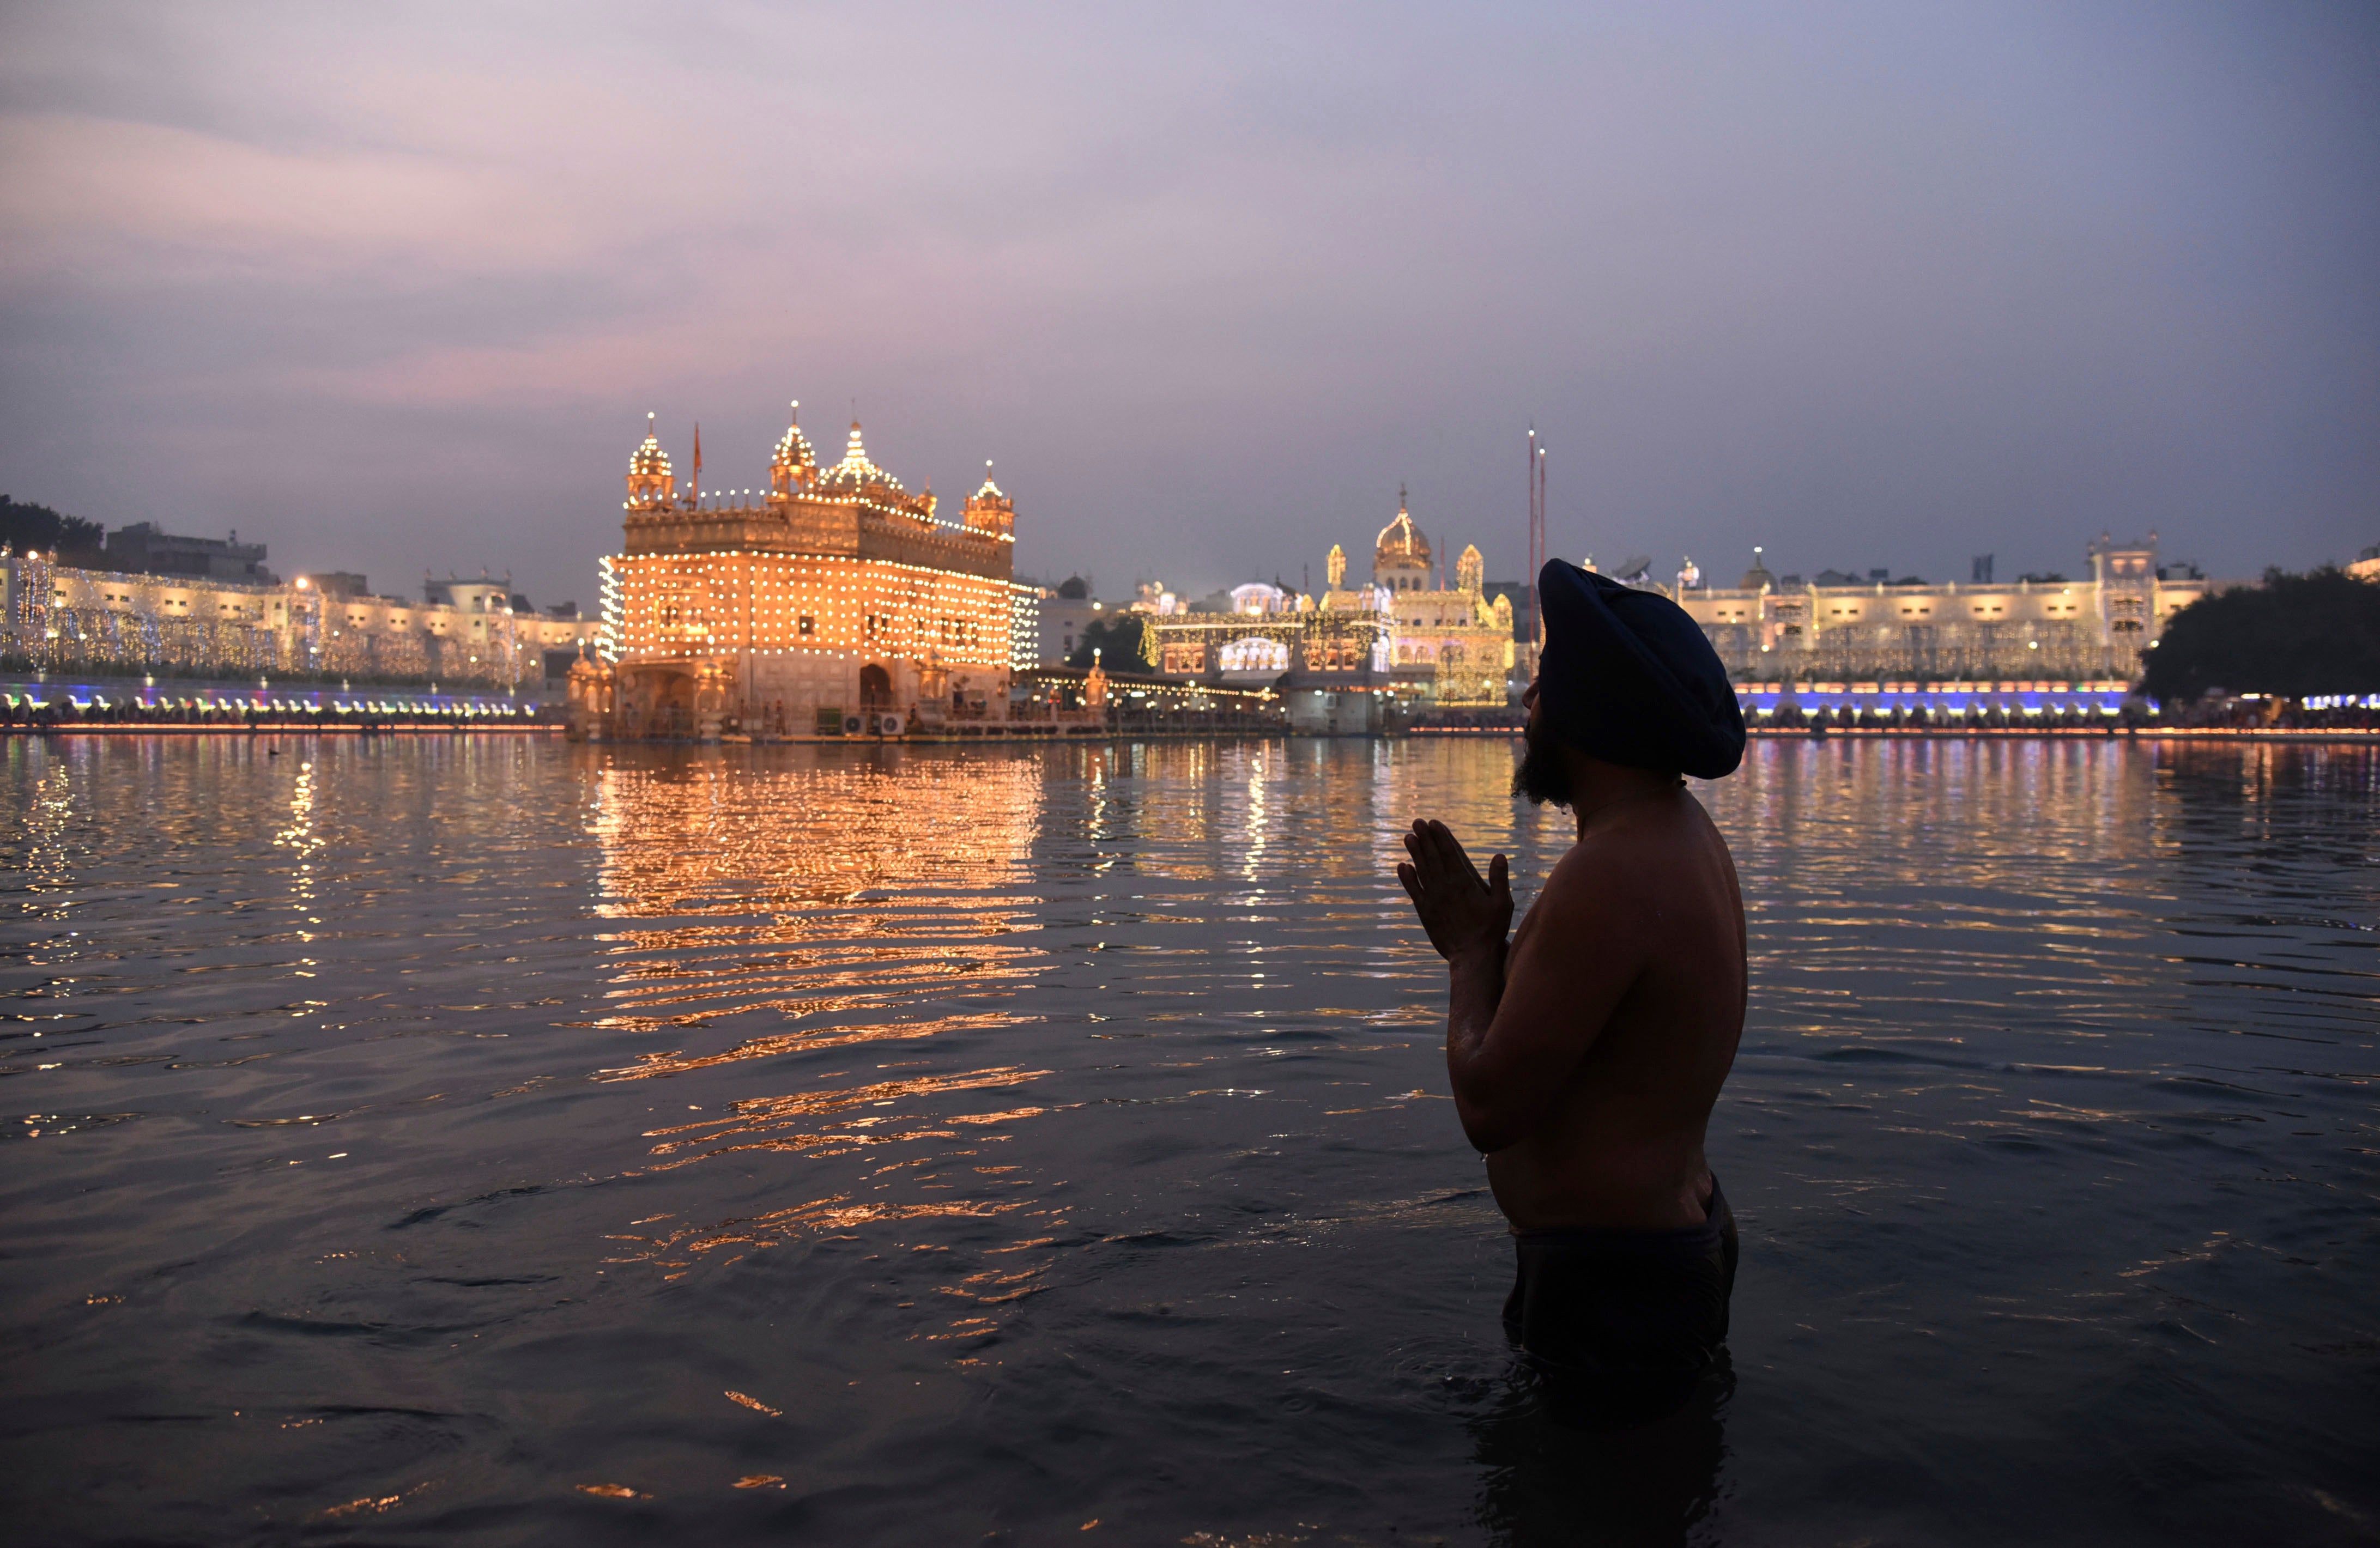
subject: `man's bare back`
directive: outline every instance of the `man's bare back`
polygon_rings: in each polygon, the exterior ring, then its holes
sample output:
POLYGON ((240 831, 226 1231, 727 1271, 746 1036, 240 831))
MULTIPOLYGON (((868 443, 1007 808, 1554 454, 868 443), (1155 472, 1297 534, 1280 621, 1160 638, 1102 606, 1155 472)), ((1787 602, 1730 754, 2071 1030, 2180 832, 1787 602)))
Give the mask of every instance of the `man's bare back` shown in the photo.
POLYGON ((1442 823, 1415 823, 1407 886, 1453 974, 1448 1046, 1450 1079, 1466 1134, 1484 1154, 1499 1206, 1520 1231, 1575 1227, 1660 1230, 1702 1223, 1712 1190, 1703 1147, 1706 1125, 1741 1037, 1745 995, 1744 923, 1732 860, 1714 823, 1677 780, 1609 766, 1582 770, 1578 842, 1560 861, 1508 947, 1500 934, 1512 906, 1501 855, 1483 881, 1442 823))

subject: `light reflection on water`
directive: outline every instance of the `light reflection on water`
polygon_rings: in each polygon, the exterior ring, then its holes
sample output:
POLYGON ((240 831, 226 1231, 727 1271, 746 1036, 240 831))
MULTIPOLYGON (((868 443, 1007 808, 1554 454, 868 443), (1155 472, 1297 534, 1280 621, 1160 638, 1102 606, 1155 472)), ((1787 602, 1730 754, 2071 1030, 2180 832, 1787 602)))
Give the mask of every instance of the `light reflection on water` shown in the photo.
POLYGON ((1079 1539, 1084 1520, 1127 1541, 1679 1541, 1683 1535, 1944 1541, 2362 1541, 2373 1520, 2376 1123, 2380 762, 2364 751, 2073 743, 1760 743, 1739 778, 1699 790, 1736 847, 1752 918, 1755 1004, 1710 1147, 1746 1233, 1729 1395, 1656 1436, 1589 1443, 1546 1421, 1495 1333, 1510 1253, 1441 1091, 1439 974, 1389 876, 1398 829, 1418 811, 1512 854, 1524 892, 1561 847, 1562 824, 1509 800, 1501 744, 1245 743, 936 751, 612 752, 503 740, 162 739, 6 743, 11 929, 1 1068, 21 1119, 7 1177, 6 1506, 44 1539, 715 1535, 881 1542, 1079 1539))

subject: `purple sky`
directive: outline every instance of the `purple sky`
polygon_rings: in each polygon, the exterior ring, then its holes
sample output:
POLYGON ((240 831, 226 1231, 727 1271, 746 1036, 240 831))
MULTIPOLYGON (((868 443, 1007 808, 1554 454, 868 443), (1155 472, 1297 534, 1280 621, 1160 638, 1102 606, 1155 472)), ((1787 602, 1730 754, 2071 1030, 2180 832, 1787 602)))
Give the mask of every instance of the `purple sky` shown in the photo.
POLYGON ((698 418, 710 487, 758 486, 790 397, 823 454, 837 455, 855 398, 877 461, 956 502, 990 457, 1018 508, 1022 571, 1093 574, 1110 596, 1149 575, 1188 591, 1313 567, 1332 540, 1364 552, 1407 481, 1416 519, 1444 551, 1477 540, 1498 577, 1522 568, 1525 427, 1547 437, 1556 551, 1695 559, 1730 580, 1761 542, 1778 571, 1875 566, 1963 580, 1969 554, 2075 573, 2089 536, 2160 528, 2167 552, 2228 575, 2348 558, 2380 538, 2380 6, 2053 4, 1583 7, 909 7, 10 5, 0 17, 0 490, 97 519, 266 540, 277 569, 361 568, 381 590, 410 590, 423 568, 509 571, 539 600, 593 600, 596 556, 618 544, 621 474, 650 408, 680 464, 698 418))

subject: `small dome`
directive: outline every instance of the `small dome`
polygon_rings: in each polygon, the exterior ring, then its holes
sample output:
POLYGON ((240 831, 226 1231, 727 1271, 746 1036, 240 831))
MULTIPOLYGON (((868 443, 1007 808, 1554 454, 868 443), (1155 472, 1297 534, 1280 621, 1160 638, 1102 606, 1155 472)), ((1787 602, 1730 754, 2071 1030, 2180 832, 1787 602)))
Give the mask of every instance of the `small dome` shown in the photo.
POLYGON ((667 454, 659 442, 652 425, 652 416, 649 415, 648 435, 632 454, 630 474, 637 477, 670 477, 671 466, 667 454))
POLYGON ((1764 566, 1762 548, 1755 548, 1755 564, 1744 573, 1740 585, 1742 589, 1752 591, 1774 589, 1777 578, 1764 566))
POLYGON ((1484 556, 1474 543, 1466 546, 1458 558, 1456 568, 1458 589, 1477 592, 1484 589, 1484 556))
POLYGON ((798 400, 791 405, 795 416, 789 420, 788 428, 776 445, 772 456, 772 466, 792 468, 816 468, 815 454, 797 423, 798 400))
POLYGON ((865 451, 859 421, 855 420, 851 426, 844 458, 823 475, 820 482, 826 489, 856 492, 874 487, 887 488, 900 493, 904 488, 898 479, 871 462, 865 451))

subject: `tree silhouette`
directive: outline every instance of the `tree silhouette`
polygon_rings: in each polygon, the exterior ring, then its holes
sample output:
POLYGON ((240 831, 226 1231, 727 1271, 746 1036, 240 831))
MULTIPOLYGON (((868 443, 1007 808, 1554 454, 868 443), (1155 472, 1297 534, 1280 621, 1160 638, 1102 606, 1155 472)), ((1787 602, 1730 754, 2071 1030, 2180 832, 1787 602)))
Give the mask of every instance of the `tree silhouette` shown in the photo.
POLYGON ((2163 704, 2196 698, 2211 688, 2290 696, 2380 692, 2380 586, 2352 578, 2334 567, 2299 575, 2268 569, 2263 585, 2204 597, 2176 613, 2148 658, 2143 691, 2163 704))
POLYGON ((1066 660, 1070 667, 1087 668, 1093 664, 1093 650, 1101 650, 1100 663, 1105 671, 1150 673, 1158 671, 1158 640, 1154 623, 1146 613, 1129 612, 1093 621, 1078 638, 1077 648, 1066 660))
POLYGON ((0 541, 18 553, 32 550, 56 552, 62 562, 83 563, 95 562, 102 550, 104 532, 103 525, 63 514, 42 504, 14 502, 9 496, 0 493, 0 541))

